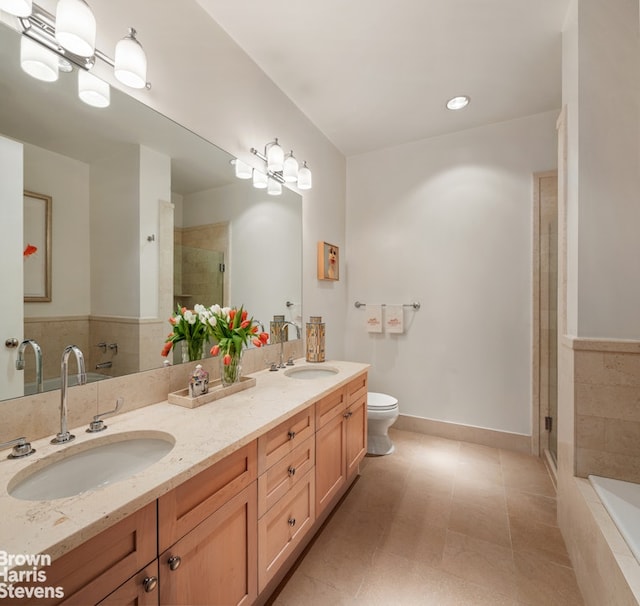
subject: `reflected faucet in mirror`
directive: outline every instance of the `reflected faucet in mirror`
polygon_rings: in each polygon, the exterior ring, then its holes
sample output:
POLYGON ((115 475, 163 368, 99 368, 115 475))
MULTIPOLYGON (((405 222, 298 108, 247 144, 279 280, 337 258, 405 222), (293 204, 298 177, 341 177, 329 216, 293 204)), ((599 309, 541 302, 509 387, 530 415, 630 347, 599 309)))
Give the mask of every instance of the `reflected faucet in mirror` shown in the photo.
POLYGON ((77 365, 78 385, 82 385, 86 384, 86 375, 84 357, 80 349, 74 345, 69 345, 64 349, 61 360, 61 391, 60 414, 60 432, 51 441, 52 444, 61 444, 68 443, 76 437, 68 431, 67 414, 67 399, 68 377, 68 362, 70 354, 73 352, 75 356, 77 365))
POLYGON ((15 365, 17 370, 24 370, 25 366, 24 352, 28 346, 31 346, 34 352, 35 360, 36 382, 36 392, 39 393, 43 392, 44 388, 43 374, 42 355, 42 351, 38 343, 32 339, 26 339, 21 342, 18 349, 15 365))
MULTIPOLYGON (((279 364, 277 368, 285 368, 284 357, 284 343, 285 339, 281 336, 279 340, 280 344, 279 364)), ((293 322, 285 320, 282 323, 280 330, 284 329, 285 326, 290 325, 295 328, 296 332, 297 339, 301 339, 301 330, 299 326, 293 322)), ((288 365, 293 365, 292 360, 291 363, 287 362, 288 365)))

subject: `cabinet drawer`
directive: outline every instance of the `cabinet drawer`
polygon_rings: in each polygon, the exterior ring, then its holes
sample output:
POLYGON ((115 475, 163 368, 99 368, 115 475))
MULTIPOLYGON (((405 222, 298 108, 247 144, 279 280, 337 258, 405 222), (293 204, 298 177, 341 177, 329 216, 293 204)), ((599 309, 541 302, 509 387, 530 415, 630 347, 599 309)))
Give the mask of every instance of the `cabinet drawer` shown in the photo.
POLYGON ((157 606, 159 593, 158 584, 158 561, 156 559, 141 571, 126 582, 112 593, 106 598, 97 604, 97 606, 157 606))
POLYGON ((97 603, 155 559, 157 553, 156 530, 156 502, 154 501, 53 562, 51 567, 45 567, 47 586, 64 588, 64 599, 34 599, 17 600, 11 604, 40 604, 48 606, 61 603, 67 606, 84 606, 97 603))
POLYGON ((315 440, 310 437, 272 466, 258 478, 258 514, 260 518, 281 498, 295 485, 303 479, 306 473, 313 469, 315 462, 315 440))
POLYGON ((158 522, 159 550, 164 551, 229 500, 253 482, 257 476, 257 464, 256 441, 253 441, 180 485, 158 499, 158 522))
POLYGON ((332 419, 338 415, 342 414, 346 408, 347 404, 346 399, 346 393, 344 389, 339 389, 317 401, 315 405, 315 411, 316 425, 318 429, 324 426, 332 419))
POLYGON ((258 522, 258 569, 259 591, 262 591, 312 526, 315 519, 313 473, 310 472, 282 499, 267 512, 258 522))
POLYGON ((363 373, 348 383, 346 387, 347 395, 347 405, 351 405, 367 394, 367 373, 363 373))
POLYGON ((258 437, 258 473, 262 474, 275 463, 291 452, 302 442, 313 435, 315 431, 315 419, 313 413, 313 405, 288 419, 262 436, 258 437))

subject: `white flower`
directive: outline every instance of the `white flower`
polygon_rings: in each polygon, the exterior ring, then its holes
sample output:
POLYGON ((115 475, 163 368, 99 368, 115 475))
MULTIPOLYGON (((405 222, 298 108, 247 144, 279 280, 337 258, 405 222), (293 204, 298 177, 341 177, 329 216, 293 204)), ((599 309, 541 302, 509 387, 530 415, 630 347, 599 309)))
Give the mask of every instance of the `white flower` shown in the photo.
POLYGON ((212 315, 208 318, 208 322, 212 327, 216 326, 217 322, 217 321, 216 317, 212 315))
POLYGON ((184 318, 188 323, 192 325, 196 323, 197 317, 191 310, 186 310, 184 313, 184 318))
POLYGON ((221 308, 219 304, 215 304, 210 307, 210 310, 213 315, 214 314, 219 315, 221 312, 221 308))
POLYGON ((199 315, 206 311, 206 308, 201 304, 195 304, 194 309, 195 313, 196 313, 199 315))

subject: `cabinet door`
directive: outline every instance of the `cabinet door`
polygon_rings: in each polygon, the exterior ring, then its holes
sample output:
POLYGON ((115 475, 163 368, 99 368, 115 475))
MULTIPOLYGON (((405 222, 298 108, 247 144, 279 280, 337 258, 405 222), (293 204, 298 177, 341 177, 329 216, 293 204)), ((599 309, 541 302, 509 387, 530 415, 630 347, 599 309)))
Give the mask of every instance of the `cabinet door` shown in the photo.
POLYGON ((359 464, 363 459, 366 454, 367 444, 367 394, 364 393, 357 402, 353 403, 348 409, 345 423, 346 433, 346 474, 348 478, 357 472, 359 464))
POLYGON ((239 494, 221 507, 160 556, 160 604, 172 605, 185 604, 192 606, 214 606, 249 605, 257 598, 257 494, 256 481, 239 494))
POLYGON ((341 413, 340 415, 335 416, 316 433, 316 513, 317 517, 339 492, 346 481, 345 435, 344 426, 346 420, 341 413))
POLYGON ((106 598, 100 602, 97 606, 158 606, 159 602, 158 573, 158 564, 156 559, 153 563, 134 576, 106 598))
POLYGON ((311 471, 260 519, 258 524, 259 536, 259 555, 258 559, 259 579, 259 589, 261 592, 302 540, 315 521, 314 503, 315 504, 313 477, 311 471))

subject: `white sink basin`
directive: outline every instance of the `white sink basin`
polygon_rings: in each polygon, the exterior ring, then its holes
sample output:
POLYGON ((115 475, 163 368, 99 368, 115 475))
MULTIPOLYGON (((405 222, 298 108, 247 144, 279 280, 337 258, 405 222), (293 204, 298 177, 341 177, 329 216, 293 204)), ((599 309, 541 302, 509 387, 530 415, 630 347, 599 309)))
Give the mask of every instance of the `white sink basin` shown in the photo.
POLYGON ((305 365, 307 366, 294 367, 285 371, 285 376, 297 379, 319 379, 328 377, 337 374, 340 370, 329 366, 313 366, 305 365))
POLYGON ((140 431, 100 437, 86 442, 70 446, 59 452, 53 453, 23 470, 12 479, 8 486, 8 493, 17 499, 33 501, 38 500, 50 500, 72 496, 111 484, 127 478, 155 463, 171 451, 175 443, 174 437, 167 433, 152 431, 140 431))

